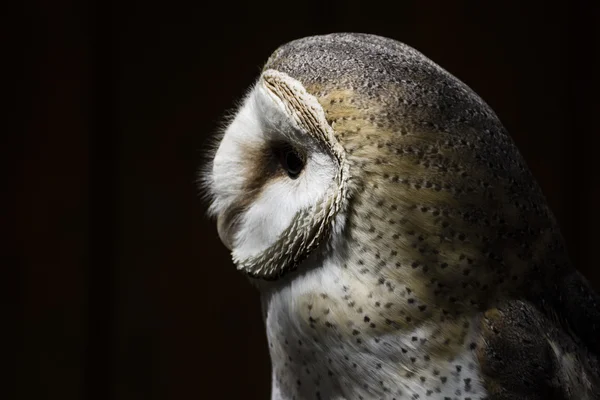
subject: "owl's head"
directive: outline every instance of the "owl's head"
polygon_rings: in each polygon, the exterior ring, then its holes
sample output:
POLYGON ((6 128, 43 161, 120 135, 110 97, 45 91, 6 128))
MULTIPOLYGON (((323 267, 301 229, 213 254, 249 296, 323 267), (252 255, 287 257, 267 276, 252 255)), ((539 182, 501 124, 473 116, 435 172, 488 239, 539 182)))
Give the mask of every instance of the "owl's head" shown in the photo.
POLYGON ((490 265, 504 263, 503 247, 519 241, 532 244, 553 226, 544 201, 522 159, 493 112, 472 90, 419 52, 394 40, 366 34, 335 34, 301 39, 282 46, 271 56, 258 79, 227 126, 203 179, 212 198, 210 213, 217 217, 220 239, 228 247, 238 268, 251 276, 274 280, 300 265, 313 250, 335 243, 355 242, 352 252, 368 251, 374 260, 354 259, 371 265, 394 262, 433 266, 446 276, 466 274, 466 262, 490 265))

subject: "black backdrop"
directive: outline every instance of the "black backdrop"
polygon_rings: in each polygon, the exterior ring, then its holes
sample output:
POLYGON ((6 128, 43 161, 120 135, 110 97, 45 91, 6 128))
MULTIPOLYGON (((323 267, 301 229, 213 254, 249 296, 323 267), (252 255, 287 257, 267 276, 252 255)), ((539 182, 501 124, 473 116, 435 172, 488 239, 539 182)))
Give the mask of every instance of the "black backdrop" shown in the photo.
POLYGON ((271 374, 256 292, 233 268, 195 187, 195 174, 209 136, 214 133, 220 119, 258 75, 263 62, 278 45, 297 37, 337 31, 361 31, 393 37, 417 48, 473 88, 492 106, 512 135, 542 187, 562 227, 574 262, 599 287, 600 277, 595 251, 600 237, 598 138, 597 112, 598 34, 595 2, 492 1, 486 2, 359 1, 249 2, 185 2, 134 1, 85 3, 71 0, 29 3, 17 28, 8 35, 20 55, 15 82, 20 86, 15 99, 22 112, 15 115, 23 129, 10 136, 5 158, 8 178, 2 191, 14 200, 14 207, 2 208, 3 220, 14 227, 4 257, 12 266, 7 279, 16 296, 16 340, 7 347, 16 353, 14 372, 18 399, 185 399, 190 398, 267 399, 271 374))

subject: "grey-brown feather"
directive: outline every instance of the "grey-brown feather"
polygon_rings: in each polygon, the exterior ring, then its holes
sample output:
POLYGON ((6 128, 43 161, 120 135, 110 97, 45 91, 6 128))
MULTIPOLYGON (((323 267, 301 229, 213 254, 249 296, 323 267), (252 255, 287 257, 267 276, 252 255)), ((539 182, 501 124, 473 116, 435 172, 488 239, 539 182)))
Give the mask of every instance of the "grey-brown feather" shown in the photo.
POLYGON ((579 340, 546 315, 531 303, 519 300, 503 301, 484 315, 478 353, 483 373, 488 381, 488 395, 494 400, 517 399, 537 400, 546 399, 564 400, 571 399, 598 399, 600 389, 598 378, 600 371, 597 358, 591 355, 579 340))

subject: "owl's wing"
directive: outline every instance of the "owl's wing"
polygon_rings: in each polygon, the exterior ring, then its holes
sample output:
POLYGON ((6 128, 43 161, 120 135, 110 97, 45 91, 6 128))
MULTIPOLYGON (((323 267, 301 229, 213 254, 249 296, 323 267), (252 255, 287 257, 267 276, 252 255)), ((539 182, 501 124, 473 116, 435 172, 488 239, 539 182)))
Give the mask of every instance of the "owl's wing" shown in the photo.
POLYGON ((481 323, 481 331, 477 353, 485 383, 489 393, 489 400, 569 400, 600 399, 600 367, 596 357, 589 354, 583 344, 532 304, 524 301, 513 300, 502 303, 484 313, 481 323))
POLYGON ((578 272, 578 271, 574 270, 568 274, 556 283, 556 289, 557 293, 549 299, 551 307, 556 313, 563 325, 573 333, 587 348, 591 352, 600 358, 600 295, 594 290, 586 279, 578 272))

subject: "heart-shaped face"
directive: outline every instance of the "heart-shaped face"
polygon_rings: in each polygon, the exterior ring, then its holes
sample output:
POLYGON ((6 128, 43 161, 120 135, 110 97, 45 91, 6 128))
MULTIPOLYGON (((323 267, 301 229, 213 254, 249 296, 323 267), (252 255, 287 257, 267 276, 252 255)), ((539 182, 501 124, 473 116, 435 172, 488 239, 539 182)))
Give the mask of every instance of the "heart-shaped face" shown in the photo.
POLYGON ((219 237, 231 251, 238 268, 252 276, 273 280, 295 268, 322 241, 327 239, 343 202, 345 191, 344 181, 348 171, 344 164, 344 150, 333 135, 333 130, 326 121, 324 111, 314 96, 308 94, 299 82, 285 74, 272 70, 265 70, 226 129, 213 158, 212 167, 205 178, 212 196, 211 213, 217 216, 219 237))

